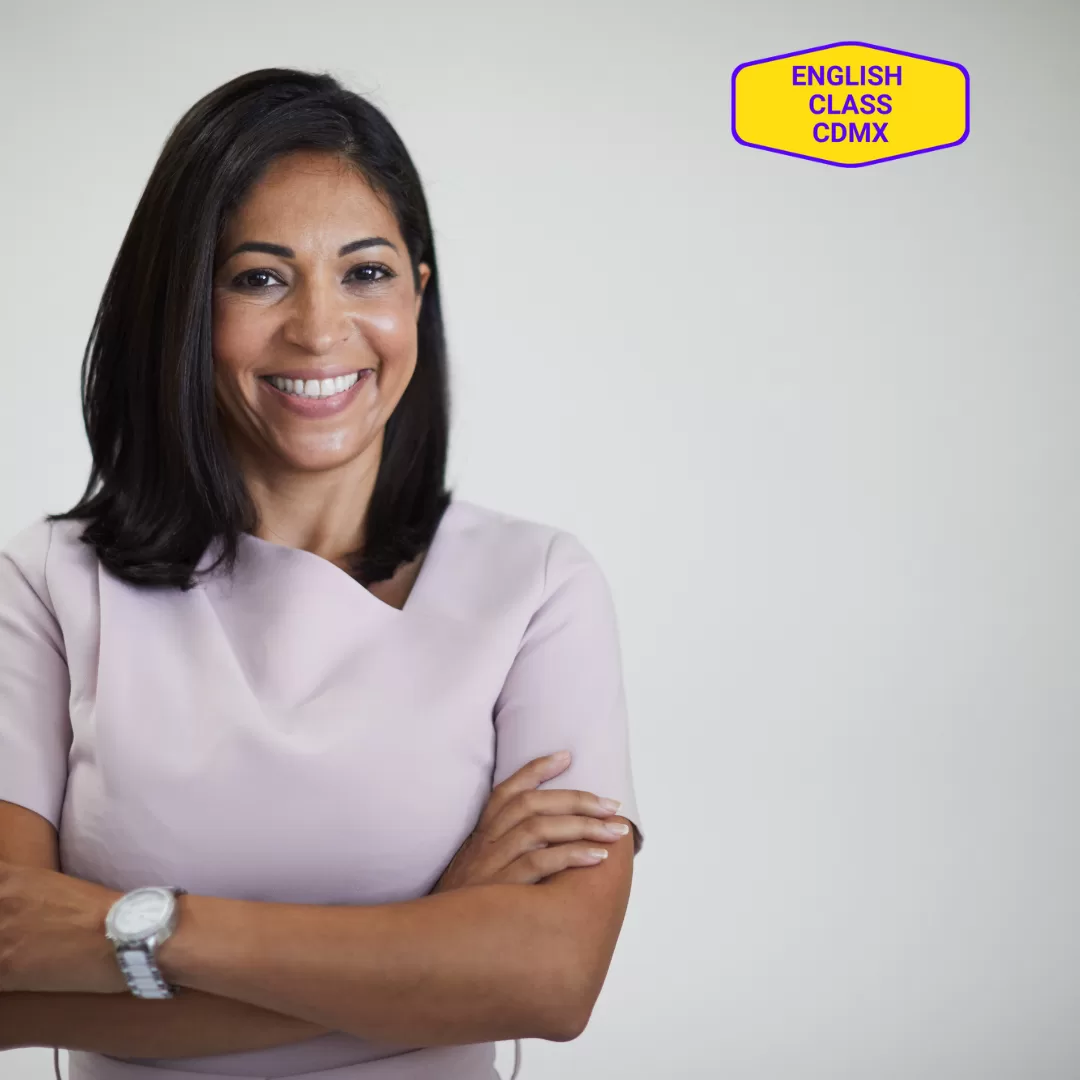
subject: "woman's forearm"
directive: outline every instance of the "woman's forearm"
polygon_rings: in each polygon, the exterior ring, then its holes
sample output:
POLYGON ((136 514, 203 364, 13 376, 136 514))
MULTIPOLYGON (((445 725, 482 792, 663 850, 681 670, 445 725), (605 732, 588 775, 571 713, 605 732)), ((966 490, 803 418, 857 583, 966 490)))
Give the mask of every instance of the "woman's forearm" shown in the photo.
POLYGON ((179 927, 158 949, 158 963, 167 981, 303 1017, 362 1038, 411 1045, 453 1045, 525 1037, 559 1040, 582 1012, 582 958, 591 947, 579 943, 581 921, 559 891, 529 885, 483 884, 399 902, 363 906, 298 904, 241 900, 188 894, 179 897, 179 927))
POLYGON ((304 1041, 329 1032, 328 1028, 250 1004, 181 986, 173 999, 146 1000, 127 994, 6 992, 0 995, 0 1049, 43 1047, 91 1051, 122 1057, 172 1058, 193 1057, 264 1049, 304 1041))

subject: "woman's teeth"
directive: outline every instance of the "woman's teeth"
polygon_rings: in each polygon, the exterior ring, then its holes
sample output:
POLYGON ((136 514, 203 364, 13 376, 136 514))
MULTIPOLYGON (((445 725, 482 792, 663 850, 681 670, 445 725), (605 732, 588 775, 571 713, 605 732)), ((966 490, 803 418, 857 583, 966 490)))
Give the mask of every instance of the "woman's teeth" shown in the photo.
POLYGON ((276 389, 288 394, 310 398, 328 397, 349 389, 356 383, 361 372, 355 372, 347 375, 319 380, 296 380, 270 375, 269 380, 276 389))

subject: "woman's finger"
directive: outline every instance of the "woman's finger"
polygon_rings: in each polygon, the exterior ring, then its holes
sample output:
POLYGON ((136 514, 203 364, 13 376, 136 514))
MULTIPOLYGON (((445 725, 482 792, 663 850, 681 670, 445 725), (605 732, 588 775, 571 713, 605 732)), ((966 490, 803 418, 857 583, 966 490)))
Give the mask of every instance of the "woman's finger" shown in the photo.
POLYGON ((580 840, 610 841, 624 835, 626 830, 621 828, 619 822, 605 820, 586 813, 547 814, 541 813, 532 814, 517 822, 501 833, 492 828, 485 836, 486 846, 490 847, 505 864, 534 848, 580 840))
POLYGON ((561 751, 532 760, 498 784, 494 786, 479 820, 479 826, 485 829, 488 822, 498 815, 504 806, 518 795, 527 791, 535 790, 539 784, 558 775, 568 767, 571 758, 560 759, 561 751))
POLYGON ((485 837, 492 840, 500 838, 522 823, 538 817, 559 816, 586 816, 602 819, 616 813, 620 804, 614 800, 610 800, 611 805, 605 805, 601 797, 591 792, 573 789, 524 790, 515 795, 490 817, 484 826, 485 837))
POLYGON ((496 882, 512 884, 534 884, 569 867, 598 865, 607 857, 607 849, 585 840, 537 849, 520 856, 493 878, 496 882))

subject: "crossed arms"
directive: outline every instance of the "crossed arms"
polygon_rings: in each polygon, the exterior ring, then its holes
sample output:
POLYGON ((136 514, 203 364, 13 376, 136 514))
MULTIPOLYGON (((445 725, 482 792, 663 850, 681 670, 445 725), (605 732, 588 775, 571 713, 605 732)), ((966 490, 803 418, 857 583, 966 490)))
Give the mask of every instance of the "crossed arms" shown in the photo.
MULTIPOLYGON (((633 831, 609 845, 610 856, 598 865, 564 870, 534 885, 483 884, 402 902, 361 907, 269 903, 183 895, 179 927, 157 952, 163 975, 182 989, 172 1000, 144 1001, 129 994, 7 993, 0 1000, 0 1047, 55 1046, 130 1057, 193 1057, 258 1049, 303 1041, 334 1030, 389 1043, 430 1046, 533 1037, 566 1042, 584 1031, 606 976, 629 899, 633 858, 633 831)), ((0 801, 0 860, 57 870, 57 830, 45 818, 17 804, 0 801)))

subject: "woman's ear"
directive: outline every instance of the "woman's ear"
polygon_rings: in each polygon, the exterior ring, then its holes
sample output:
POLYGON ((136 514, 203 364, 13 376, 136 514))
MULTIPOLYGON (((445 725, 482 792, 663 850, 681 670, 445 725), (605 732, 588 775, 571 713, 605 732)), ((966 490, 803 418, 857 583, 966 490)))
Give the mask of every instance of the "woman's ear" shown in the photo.
POLYGON ((425 263, 421 263, 418 268, 419 276, 419 286, 415 303, 415 319, 419 318, 424 293, 428 281, 431 275, 431 270, 429 265, 425 263))

